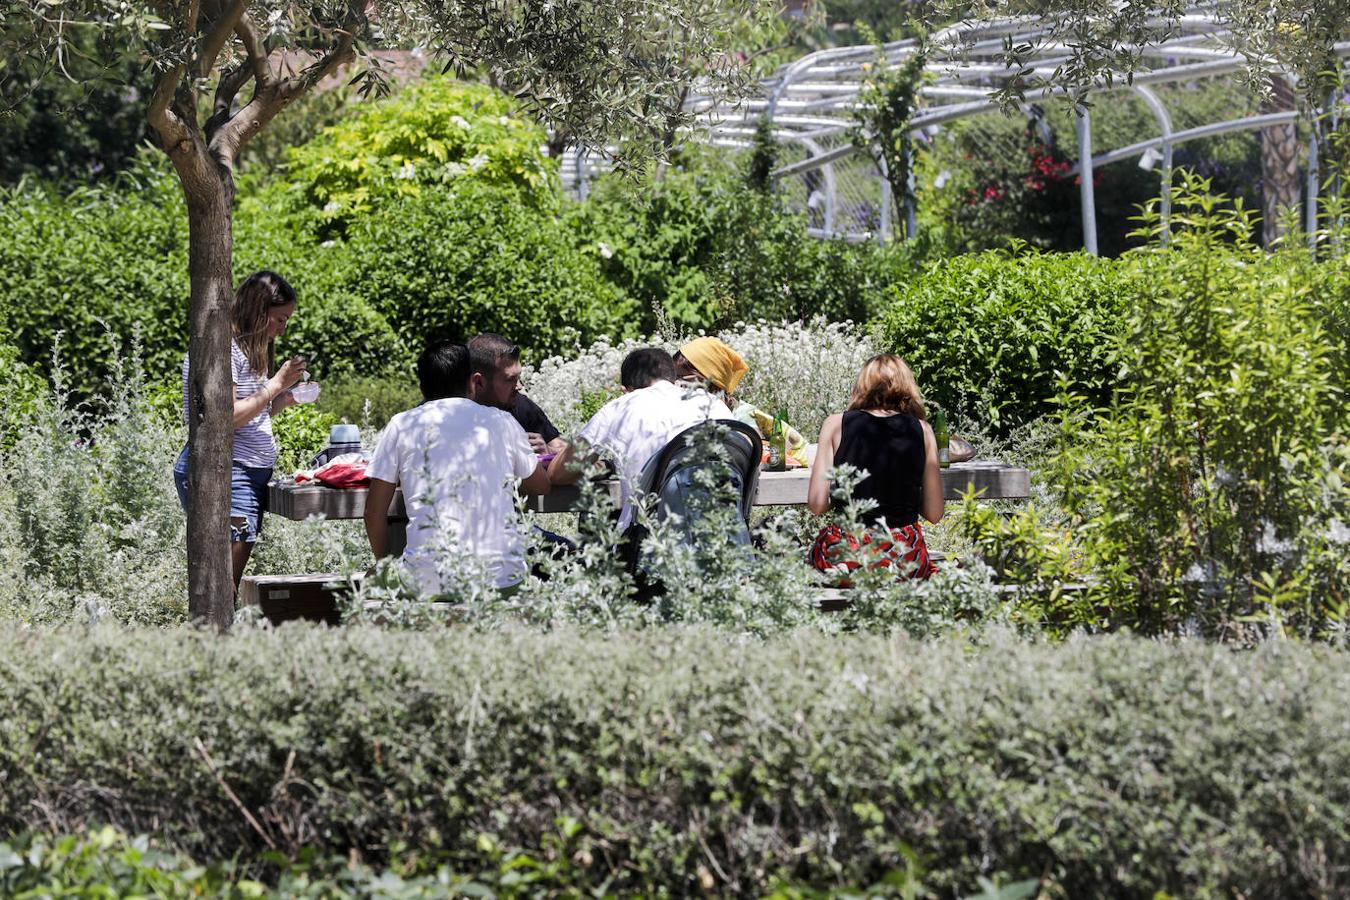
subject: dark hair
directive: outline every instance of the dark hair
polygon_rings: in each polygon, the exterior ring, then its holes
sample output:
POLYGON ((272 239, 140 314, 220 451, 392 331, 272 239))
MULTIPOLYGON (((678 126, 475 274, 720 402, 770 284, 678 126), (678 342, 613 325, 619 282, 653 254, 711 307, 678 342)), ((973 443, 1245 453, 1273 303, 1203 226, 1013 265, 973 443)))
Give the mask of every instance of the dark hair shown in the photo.
POLYGON ((643 348, 629 353, 622 362, 620 372, 621 385, 628 390, 636 390, 647 387, 658 381, 674 381, 676 377, 675 363, 670 353, 661 348, 643 348))
POLYGON ((233 335, 256 375, 270 374, 274 368, 274 341, 268 335, 268 316, 272 308, 296 304, 296 292, 282 276, 270 270, 261 270, 249 276, 242 282, 236 291, 231 310, 233 335))
POLYGON ((482 333, 471 339, 467 345, 470 355, 473 372, 486 375, 495 374, 504 360, 517 361, 520 355, 520 348, 500 335, 492 333, 482 333))
POLYGON ((470 373, 470 351, 462 344, 449 343, 430 347, 422 353, 417 362, 417 371, 419 384, 424 400, 429 401, 450 398, 461 398, 467 396, 470 373))

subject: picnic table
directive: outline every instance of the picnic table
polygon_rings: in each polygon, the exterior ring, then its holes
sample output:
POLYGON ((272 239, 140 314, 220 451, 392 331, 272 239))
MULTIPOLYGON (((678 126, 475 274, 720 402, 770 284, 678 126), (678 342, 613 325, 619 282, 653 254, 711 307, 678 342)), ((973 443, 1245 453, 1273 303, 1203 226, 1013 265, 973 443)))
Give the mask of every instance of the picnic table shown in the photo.
MULTIPOLYGON (((364 489, 336 489, 310 483, 296 484, 288 480, 278 480, 269 485, 269 512, 300 522, 316 515, 329 519, 361 519, 364 515, 368 491, 364 489)), ((942 471, 944 495, 947 500, 958 499, 972 487, 984 499, 1023 499, 1030 495, 1030 470, 994 461, 973 460, 954 464, 942 471)), ((802 468, 781 472, 760 472, 754 506, 805 506, 810 470, 802 468)), ((530 495, 526 501, 527 508, 542 513, 569 512, 575 510, 580 497, 580 488, 576 484, 555 486, 548 495, 530 495)), ((391 553, 401 554, 406 540, 406 515, 402 491, 396 491, 389 512, 391 553)), ((611 478, 603 483, 616 505, 621 501, 618 479, 611 478)))

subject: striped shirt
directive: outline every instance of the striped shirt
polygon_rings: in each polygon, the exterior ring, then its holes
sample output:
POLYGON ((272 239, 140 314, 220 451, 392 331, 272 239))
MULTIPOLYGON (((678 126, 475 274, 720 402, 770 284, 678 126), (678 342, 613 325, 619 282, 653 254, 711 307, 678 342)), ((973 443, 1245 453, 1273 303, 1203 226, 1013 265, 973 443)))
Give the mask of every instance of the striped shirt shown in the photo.
MULTIPOLYGON (((233 441, 233 461, 243 466, 255 468, 270 468, 276 463, 277 449, 274 438, 269 404, 264 406, 257 416, 235 430, 233 441)), ((231 366, 235 401, 246 399, 265 389, 268 378, 266 371, 260 375, 254 372, 246 356, 236 341, 231 342, 231 366)), ((185 425, 189 418, 189 361, 186 354, 182 365, 183 383, 183 413, 185 425)))

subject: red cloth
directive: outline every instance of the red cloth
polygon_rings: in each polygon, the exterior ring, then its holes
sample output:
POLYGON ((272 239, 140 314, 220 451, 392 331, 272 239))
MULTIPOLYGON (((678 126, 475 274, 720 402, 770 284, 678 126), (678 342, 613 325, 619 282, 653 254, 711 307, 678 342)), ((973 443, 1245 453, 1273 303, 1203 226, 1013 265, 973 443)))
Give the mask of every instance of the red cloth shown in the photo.
MULTIPOLYGON (((917 523, 890 530, 890 541, 882 537, 873 553, 876 558, 869 568, 895 568, 898 578, 928 579, 936 570, 929 555, 921 526, 917 523)), ((860 538, 847 533, 838 524, 830 524, 821 529, 811 549, 809 558, 813 567, 822 572, 843 575, 860 567, 860 562, 848 556, 857 556, 860 547, 873 544, 873 533, 864 533, 860 538)), ((838 579, 839 587, 851 587, 851 581, 844 576, 838 579)))
POLYGON ((314 480, 330 487, 337 488, 360 488, 369 486, 370 480, 367 463, 353 463, 334 462, 325 465, 314 471, 314 480))

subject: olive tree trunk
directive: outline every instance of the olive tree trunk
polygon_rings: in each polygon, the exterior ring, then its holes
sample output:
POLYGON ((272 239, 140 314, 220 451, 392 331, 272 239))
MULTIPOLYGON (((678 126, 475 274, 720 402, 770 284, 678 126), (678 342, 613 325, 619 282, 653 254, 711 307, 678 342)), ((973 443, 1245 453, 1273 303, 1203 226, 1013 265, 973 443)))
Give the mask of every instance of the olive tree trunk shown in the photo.
POLYGON ((194 38, 195 53, 159 75, 149 104, 148 119, 161 147, 173 165, 185 195, 189 224, 189 375, 187 402, 189 436, 187 542, 190 619, 224 630, 233 622, 234 594, 229 525, 234 401, 230 360, 233 290, 232 255, 232 219, 235 194, 234 170, 241 149, 287 106, 354 58, 354 44, 367 25, 365 0, 352 0, 327 52, 300 73, 282 78, 269 59, 270 49, 248 16, 246 0, 234 0, 212 9, 210 21, 200 21, 201 5, 189 4, 182 29, 194 38), (223 48, 232 37, 237 37, 246 59, 218 71, 212 112, 203 124, 199 119, 198 85, 218 68, 223 48), (241 89, 250 82, 255 87, 251 99, 241 106, 235 101, 241 89))
POLYGON ((229 540, 230 487, 233 433, 233 390, 230 360, 232 285, 232 214, 230 192, 219 185, 201 191, 184 183, 189 219, 189 269, 191 289, 189 305, 189 379, 187 393, 189 437, 187 535, 189 614, 194 621, 204 621, 221 630, 228 628, 234 615, 234 587, 229 540))
MULTIPOLYGON (((1262 174, 1262 204, 1263 242, 1267 247, 1276 244, 1285 233, 1287 218, 1299 205, 1301 193, 1299 172, 1301 148, 1296 125, 1288 124, 1263 129, 1260 134, 1262 174)), ((1293 89, 1287 78, 1277 77, 1272 80, 1272 89, 1269 97, 1262 105, 1262 113, 1294 110, 1296 104, 1293 89)))
POLYGON ((229 545, 230 480, 233 434, 233 391, 230 364, 232 281, 233 154, 213 152, 196 119, 197 100, 183 64, 161 75, 151 100, 148 118, 179 179, 186 202, 189 230, 189 381, 187 389, 189 444, 188 467, 187 548, 190 619, 224 630, 233 622, 234 588, 229 545))

